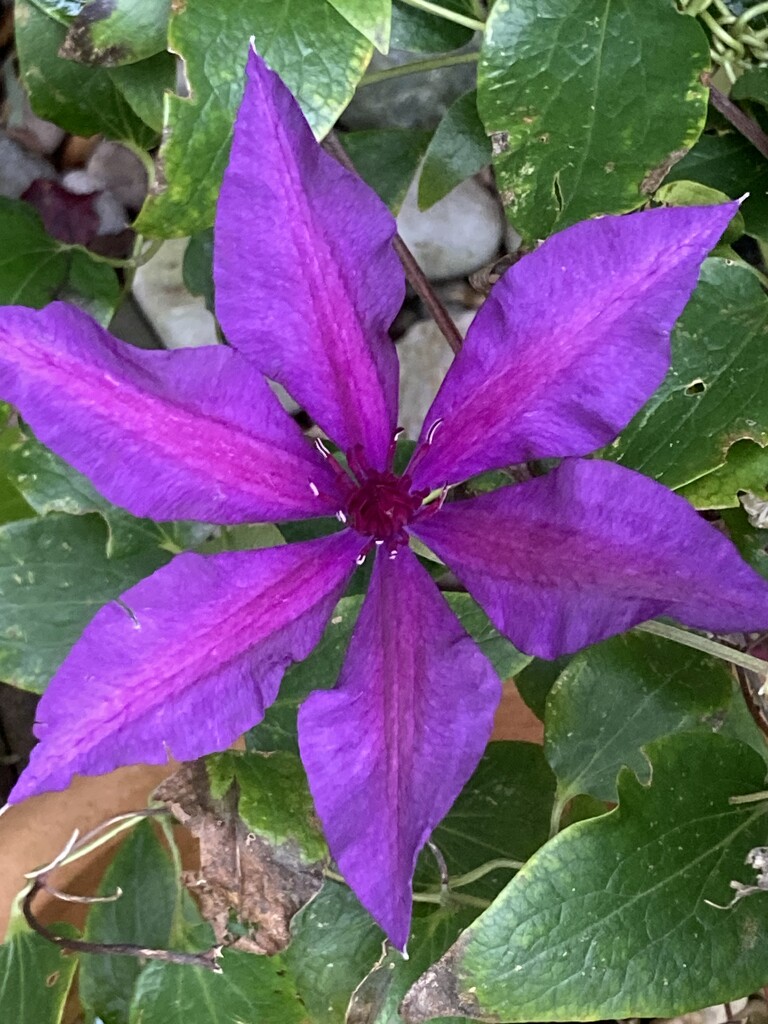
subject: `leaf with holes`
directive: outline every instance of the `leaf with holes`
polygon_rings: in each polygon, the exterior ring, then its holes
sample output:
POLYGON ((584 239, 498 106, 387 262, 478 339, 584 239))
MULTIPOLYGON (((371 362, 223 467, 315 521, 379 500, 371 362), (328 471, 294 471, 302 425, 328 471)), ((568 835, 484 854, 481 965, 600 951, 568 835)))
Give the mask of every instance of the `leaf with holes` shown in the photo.
POLYGON ((164 238, 188 235, 212 225, 216 202, 228 156, 233 121, 243 90, 248 41, 252 36, 255 47, 296 96, 318 138, 326 134, 349 101, 370 59, 373 47, 330 4, 314 0, 231 0, 225 5, 216 0, 188 0, 174 9, 169 26, 169 46, 184 59, 191 97, 169 96, 164 140, 159 154, 157 183, 137 219, 137 230, 147 236, 164 238))
POLYGON ((728 706, 731 699, 730 675, 723 663, 668 640, 645 634, 626 634, 593 646, 573 658, 550 691, 546 705, 545 753, 558 779, 558 802, 561 806, 578 794, 589 794, 607 802, 617 800, 616 779, 622 765, 631 768, 642 782, 648 782, 648 764, 641 747, 662 735, 702 725, 709 730, 713 713, 728 706))
POLYGON ((768 301, 759 280, 749 268, 720 258, 705 261, 697 288, 672 334, 672 366, 663 384, 613 445, 604 451, 605 456, 651 476, 673 489, 687 485, 724 465, 730 447, 736 441, 749 438, 762 446, 768 445, 768 392, 763 383, 768 367, 768 349, 764 343, 768 324, 768 301))
POLYGON ((768 449, 748 440, 734 442, 728 451, 725 463, 719 468, 682 488, 679 492, 698 509, 713 509, 736 508, 740 506, 739 495, 748 492, 762 501, 768 501, 768 449))
POLYGON ((652 770, 650 785, 643 785, 629 769, 622 770, 618 785, 620 805, 614 812, 573 825, 537 852, 487 911, 471 925, 445 957, 421 978, 405 999, 406 1019, 412 1023, 450 1012, 485 1021, 529 1021, 619 1019, 630 1017, 670 1017, 695 1007, 730 1001, 759 988, 768 981, 768 893, 748 897, 727 911, 707 903, 727 904, 732 897, 731 880, 752 884, 755 873, 743 863, 750 849, 765 844, 765 804, 729 804, 732 795, 758 792, 764 788, 765 761, 748 746, 720 736, 701 732, 666 736, 645 748, 652 770))
POLYGON ((494 167, 508 217, 525 239, 533 241, 567 225, 597 214, 626 212, 641 206, 659 185, 671 165, 693 145, 703 130, 708 94, 699 77, 710 65, 706 35, 696 20, 679 14, 668 0, 544 0, 497 0, 491 11, 484 38, 478 74, 478 108, 487 132, 495 137, 494 167))

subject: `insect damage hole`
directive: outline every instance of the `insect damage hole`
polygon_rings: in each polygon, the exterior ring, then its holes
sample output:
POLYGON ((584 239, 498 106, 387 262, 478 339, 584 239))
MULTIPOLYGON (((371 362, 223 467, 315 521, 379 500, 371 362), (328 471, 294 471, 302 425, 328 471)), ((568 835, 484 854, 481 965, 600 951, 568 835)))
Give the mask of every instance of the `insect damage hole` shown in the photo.
POLYGON ((707 389, 707 384, 700 378, 691 382, 685 389, 684 393, 688 396, 695 396, 704 393, 707 389))

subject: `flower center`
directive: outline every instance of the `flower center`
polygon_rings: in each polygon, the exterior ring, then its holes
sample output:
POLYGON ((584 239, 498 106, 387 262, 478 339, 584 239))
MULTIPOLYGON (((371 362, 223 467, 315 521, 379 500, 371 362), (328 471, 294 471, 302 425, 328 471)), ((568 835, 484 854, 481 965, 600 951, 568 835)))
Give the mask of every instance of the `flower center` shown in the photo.
POLYGON ((392 473, 366 470, 364 477, 358 485, 352 489, 348 498, 346 512, 351 526, 359 533, 370 536, 377 540, 392 543, 407 543, 405 529, 420 507, 427 492, 410 493, 410 480, 408 476, 399 477, 392 473))

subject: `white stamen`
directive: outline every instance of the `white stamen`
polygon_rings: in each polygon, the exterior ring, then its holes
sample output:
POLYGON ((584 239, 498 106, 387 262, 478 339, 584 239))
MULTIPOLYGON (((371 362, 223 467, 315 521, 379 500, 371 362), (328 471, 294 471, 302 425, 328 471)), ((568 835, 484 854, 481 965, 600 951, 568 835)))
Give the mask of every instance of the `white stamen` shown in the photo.
POLYGON ((397 549, 392 549, 389 554, 389 560, 393 560, 397 557, 398 551, 397 553, 397 549))
POLYGON ((382 546, 384 542, 383 540, 379 539, 375 541, 375 545, 378 547, 382 546))
POLYGON ((432 424, 428 430, 426 438, 426 445, 429 446, 433 443, 434 438, 437 431, 442 424, 444 419, 439 418, 432 424))
POLYGON ((325 459, 329 458, 331 454, 329 450, 321 438, 315 438, 315 446, 318 451, 325 459))
POLYGON ((397 427, 394 433, 393 440, 397 441, 401 435, 405 432, 405 427, 397 427))
POLYGON ((364 564, 366 557, 366 553, 364 552, 357 556, 356 561, 356 565, 360 566, 364 564))
POLYGON ((343 511, 339 510, 336 514, 336 518, 340 523, 345 524, 347 521, 347 517, 343 511))
POLYGON ((309 487, 312 493, 315 497, 319 497, 319 490, 315 483, 309 480, 309 487))

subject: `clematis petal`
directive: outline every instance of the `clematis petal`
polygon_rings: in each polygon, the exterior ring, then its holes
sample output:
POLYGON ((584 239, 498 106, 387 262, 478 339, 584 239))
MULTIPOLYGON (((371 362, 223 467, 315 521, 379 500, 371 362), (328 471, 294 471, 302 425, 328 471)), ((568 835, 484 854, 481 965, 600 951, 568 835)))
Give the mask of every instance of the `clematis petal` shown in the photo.
POLYGON ((583 455, 611 441, 661 383, 669 364, 669 334, 696 284, 700 264, 721 235, 739 205, 732 203, 718 206, 658 209, 621 217, 609 216, 575 225, 555 235, 505 273, 478 314, 426 418, 422 442, 435 422, 442 421, 413 474, 415 486, 431 488, 462 481, 479 472, 542 457, 583 455))
POLYGON ((348 531, 324 538, 270 549, 205 556, 186 553, 100 610, 62 665, 39 704, 35 734, 40 741, 10 797, 11 802, 67 786, 74 774, 101 774, 128 763, 164 763, 170 756, 186 761, 227 747, 244 731, 258 722, 276 695, 282 675, 291 662, 305 658, 318 641, 355 565, 362 539, 348 531))
POLYGON ((404 299, 404 274, 390 243, 396 229, 393 217, 371 189, 320 148, 289 90, 253 51, 249 55, 245 96, 236 123, 230 161, 224 179, 217 211, 214 258, 217 315, 230 342, 252 359, 266 375, 281 383, 343 450, 362 443, 372 468, 384 470, 397 416, 398 365, 395 350, 387 332, 404 299))
POLYGON ((442 508, 439 513, 418 521, 412 531, 448 564, 497 626, 523 651, 549 659, 569 653, 659 615, 671 616, 690 626, 721 632, 758 630, 768 628, 768 583, 744 563, 733 544, 694 510, 683 498, 636 472, 606 461, 568 460, 547 476, 442 508))
POLYGON ((243 357, 222 345, 168 352, 139 350, 114 338, 86 314, 61 302, 40 311, 10 306, 0 311, 0 397, 16 405, 39 439, 89 477, 104 496, 136 515, 160 519, 186 518, 223 523, 303 518, 335 512, 339 507, 336 478, 278 402, 261 374, 243 357))
POLYGON ((332 691, 316 691, 306 700, 299 713, 299 744, 312 793, 333 855, 351 888, 399 949, 406 947, 411 913, 411 884, 417 855, 473 771, 488 741, 501 688, 494 669, 463 629, 412 552, 402 548, 393 562, 382 550, 377 555, 370 588, 353 635, 338 687, 332 691))

